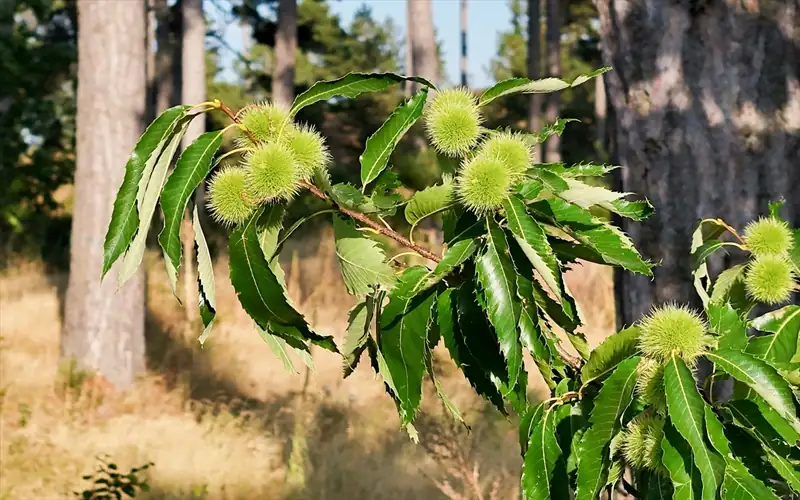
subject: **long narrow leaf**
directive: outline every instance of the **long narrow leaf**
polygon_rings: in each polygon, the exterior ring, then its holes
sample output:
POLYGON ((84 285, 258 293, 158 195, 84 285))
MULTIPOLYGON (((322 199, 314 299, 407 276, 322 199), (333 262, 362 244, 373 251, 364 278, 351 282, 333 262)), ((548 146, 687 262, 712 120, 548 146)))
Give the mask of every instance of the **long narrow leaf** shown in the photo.
POLYGON ((175 131, 175 126, 185 115, 190 106, 177 106, 166 110, 158 116, 139 139, 126 165, 125 175, 116 197, 111 218, 104 242, 104 255, 102 275, 106 274, 113 264, 129 247, 139 226, 139 218, 137 210, 137 198, 140 183, 144 180, 145 185, 148 179, 143 179, 145 171, 152 170, 162 151, 166 146, 175 131))
POLYGON ((428 89, 424 87, 407 101, 399 105, 377 131, 367 139, 364 151, 359 158, 361 166, 361 177, 362 185, 366 186, 380 175, 383 170, 387 167, 390 156, 401 139, 422 114, 427 98, 428 89))
POLYGON ((603 67, 585 75, 580 75, 571 82, 567 82, 558 78, 551 77, 537 80, 532 80, 524 78, 511 78, 497 83, 485 91, 479 98, 479 105, 483 106, 500 97, 514 94, 525 93, 548 93, 555 92, 580 85, 610 70, 608 67, 603 67))
POLYGON ((164 253, 166 259, 170 259, 171 265, 167 268, 173 276, 170 281, 173 282, 181 263, 181 252, 180 229, 183 215, 190 197, 210 172, 213 158, 222 143, 223 130, 203 133, 190 145, 181 154, 173 171, 169 176, 161 194, 161 206, 164 216, 164 227, 159 236, 159 243, 164 253))
POLYGON ((193 228, 197 258, 198 292, 200 316, 204 329, 198 340, 202 347, 210 334, 216 314, 215 281, 213 270, 213 266, 207 242, 200 224, 197 207, 195 206, 193 210, 193 228))

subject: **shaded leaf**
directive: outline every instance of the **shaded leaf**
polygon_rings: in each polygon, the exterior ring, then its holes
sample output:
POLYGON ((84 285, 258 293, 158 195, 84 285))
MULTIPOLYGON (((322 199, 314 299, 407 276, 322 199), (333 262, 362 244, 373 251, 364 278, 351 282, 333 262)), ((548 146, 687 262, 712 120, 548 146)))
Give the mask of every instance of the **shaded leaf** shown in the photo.
POLYGON ((285 339, 272 334, 267 330, 262 329, 257 326, 258 333, 276 357, 282 364, 285 370, 291 374, 298 374, 293 362, 288 353, 290 348, 285 339))
POLYGON ((673 500, 694 500, 699 499, 701 486, 697 483, 699 479, 699 474, 693 462, 691 449, 689 445, 668 421, 664 427, 664 434, 661 444, 663 454, 662 462, 668 472, 673 489, 673 500))
POLYGON ((697 292, 700 297, 704 307, 707 307, 710 297, 707 290, 708 285, 705 281, 709 279, 708 268, 705 262, 706 258, 720 247, 718 238, 731 227, 719 219, 704 219, 699 224, 692 236, 691 248, 692 272, 694 279, 694 285, 697 292))
POLYGON ((727 304, 721 305, 713 302, 709 304, 707 312, 710 331, 718 336, 718 348, 743 349, 747 344, 747 327, 740 317, 738 312, 731 306, 727 304))
POLYGON ((768 461, 778 473, 787 483, 792 490, 796 493, 800 493, 800 470, 797 466, 792 464, 787 458, 781 456, 770 448, 765 446, 764 449, 768 461))
POLYGON ((367 139, 364 151, 359 158, 361 166, 361 177, 362 185, 365 186, 378 177, 383 170, 387 167, 390 156, 401 139, 422 114, 427 97, 428 91, 427 87, 423 87, 420 91, 408 100, 400 104, 378 130, 367 139))
POLYGON ((213 270, 213 264, 205 237, 199 219, 197 207, 195 206, 193 210, 193 229, 197 259, 198 293, 200 317, 204 327, 204 329, 198 340, 202 347, 210 334, 216 314, 215 281, 213 270))
POLYGON ((349 311, 348 325, 344 345, 342 349, 343 358, 343 374, 344 378, 348 377, 355 369, 362 353, 366 347, 366 343, 369 336, 370 328, 374 313, 374 308, 375 304, 373 295, 367 295, 365 301, 357 304, 349 311))
POLYGON ((360 191, 352 185, 344 183, 335 184, 331 189, 331 197, 339 206, 363 213, 373 213, 377 211, 377 207, 374 205, 373 200, 366 196, 360 191))
POLYGON ((612 438, 621 428, 623 414, 633 400, 633 391, 637 380, 636 370, 640 357, 632 357, 620 363, 609 378, 604 382, 594 403, 589 420, 591 426, 583 437, 580 454, 578 458, 578 471, 576 499, 595 499, 607 481, 611 457, 608 451, 612 438))
POLYGON ((608 337, 592 351, 587 362, 581 370, 581 381, 585 384, 592 380, 600 378, 611 372, 614 368, 626 359, 636 355, 638 351, 638 343, 641 332, 638 327, 633 326, 622 330, 608 337))
POLYGON ((375 241, 368 238, 360 232, 356 230, 354 222, 341 216, 334 215, 333 219, 334 223, 335 249, 344 282, 348 292, 353 295, 365 295, 369 293, 377 286, 391 287, 394 283, 395 279, 393 270, 385 260, 385 254, 375 241))
POLYGON ((794 403, 791 387, 770 365, 750 354, 730 349, 719 349, 707 354, 708 359, 715 363, 717 367, 748 386, 774 409, 778 412, 781 417, 786 420, 796 432, 800 432, 800 423, 794 403))
POLYGON ((423 219, 427 217, 443 211, 451 207, 455 202, 453 194, 453 183, 444 183, 444 184, 432 186, 416 192, 405 206, 405 217, 409 224, 416 226, 423 219))
POLYGON ((710 299, 710 303, 718 304, 728 302, 728 298, 733 286, 737 283, 743 283, 744 275, 746 268, 746 264, 739 264, 723 271, 718 275, 713 287, 710 299))
POLYGON ((404 425, 411 423, 415 416, 421 400, 422 384, 425 368, 425 355, 427 332, 435 296, 434 290, 419 294, 431 272, 422 266, 414 266, 405 270, 396 287, 389 293, 389 302, 380 315, 379 324, 380 335, 379 346, 396 389, 395 393, 400 404, 401 419, 404 425))
POLYGON ((179 146, 189 124, 189 120, 185 120, 176 124, 172 137, 166 145, 152 168, 150 175, 145 174, 141 179, 137 196, 138 218, 138 229, 123 258, 118 277, 118 283, 121 288, 136 272, 143 259, 148 234, 153 215, 173 157, 179 146))
POLYGON ((519 440, 522 458, 523 456, 523 459, 527 451, 529 442, 536 426, 541 420, 544 411, 548 404, 543 401, 536 405, 528 407, 521 417, 518 432, 519 430, 519 440))
POLYGON ((169 268, 169 272, 173 274, 172 282, 181 264, 181 251, 180 230, 184 212, 190 198, 210 172, 213 158, 221 145, 224 131, 220 130, 202 134, 184 150, 179 157, 175 168, 169 176, 161 194, 161 206, 164 217, 164 227, 159 236, 159 243, 165 256, 172 264, 169 268))
POLYGON ((473 239, 463 239, 450 246, 444 254, 441 260, 434 269, 434 274, 438 277, 444 277, 466 262, 474 254, 478 247, 477 242, 473 239))
POLYGON ((113 264, 129 247, 139 226, 139 216, 137 210, 137 199, 141 184, 147 185, 149 177, 145 178, 145 172, 152 172, 156 162, 175 131, 176 124, 184 118, 190 106, 175 106, 164 111, 149 125, 138 141, 126 164, 124 178, 115 199, 112 215, 104 241, 104 254, 102 276, 106 274, 113 264))
POLYGON ((691 447, 695 464, 700 471, 702 482, 702 498, 710 500, 714 500, 719 490, 724 472, 724 461, 717 453, 708 448, 705 439, 705 418, 704 401, 697 391, 691 371, 679 357, 673 356, 666 364, 664 372, 664 385, 666 393, 668 412, 671 422, 691 447))
POLYGON ((550 136, 555 135, 561 136, 567 124, 571 122, 577 122, 580 120, 574 119, 569 119, 559 118, 554 123, 546 125, 538 132, 534 132, 526 134, 523 136, 530 144, 535 145, 544 143, 550 136))
POLYGON ((522 473, 522 481, 523 499, 529 500, 554 498, 553 488, 564 489, 567 485, 554 480, 558 463, 561 458, 562 452, 557 441, 556 434, 558 413, 556 407, 550 407, 544 411, 541 419, 534 429, 525 456, 522 473))
POLYGON ((350 73, 338 79, 327 81, 318 81, 306 91, 296 97, 290 110, 290 116, 294 117, 300 109, 320 101, 326 101, 334 97, 341 97, 354 98, 363 93, 372 92, 383 90, 404 81, 412 81, 431 88, 436 88, 433 84, 420 77, 406 77, 391 73, 374 73, 370 74, 360 73, 350 73))
POLYGON ((797 354, 800 331, 800 305, 790 305, 780 309, 772 311, 752 320, 752 326, 762 332, 768 332, 774 334, 751 338, 747 351, 769 362, 788 363, 793 362, 793 357, 797 354))
POLYGON ((500 348, 507 362, 508 370, 508 393, 515 388, 522 364, 522 351, 517 328, 520 312, 520 304, 516 297, 516 280, 513 266, 508 256, 509 249, 503 232, 493 220, 487 219, 488 234, 484 253, 476 259, 477 278, 486 292, 486 309, 487 315, 498 336, 500 348))
POLYGON ((550 77, 536 80, 532 80, 525 78, 512 78, 501 81, 492 86, 483 92, 479 99, 479 105, 483 106, 496 99, 504 96, 522 93, 551 93, 580 85, 591 79, 604 73, 611 69, 603 67, 585 75, 581 75, 576 78, 570 83, 558 78, 550 77))

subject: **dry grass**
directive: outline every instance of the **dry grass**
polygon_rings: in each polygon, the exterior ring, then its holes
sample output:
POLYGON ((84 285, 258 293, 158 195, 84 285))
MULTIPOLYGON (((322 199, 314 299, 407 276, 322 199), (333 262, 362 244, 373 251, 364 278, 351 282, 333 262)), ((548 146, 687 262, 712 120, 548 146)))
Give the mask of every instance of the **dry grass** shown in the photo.
MULTIPOLYGON (((455 498, 514 498, 519 464, 514 425, 488 413, 459 374, 447 369, 442 382, 452 400, 461 407, 475 429, 471 435, 447 423, 431 387, 426 387, 424 416, 418 428, 423 439, 440 447, 414 445, 399 428, 395 409, 366 365, 345 381, 341 381, 340 362, 330 353, 314 352, 315 366, 304 393, 304 377, 287 373, 252 328, 227 281, 227 264, 223 258, 217 263, 219 319, 205 350, 194 352, 183 340, 182 307, 170 297, 159 257, 149 255, 148 372, 127 394, 113 393, 92 377, 71 376, 59 369, 60 299, 66 277, 45 275, 37 264, 20 265, 0 279, 0 499, 63 498, 85 485, 79 477, 93 470, 98 455, 109 454, 123 470, 151 461, 156 464, 148 476, 154 492, 141 498, 263 498, 368 499, 455 498), (286 480, 292 444, 305 444, 304 460, 292 464, 300 479, 286 480)), ((332 250, 324 246, 315 255, 303 256, 289 277, 292 296, 319 331, 341 338, 351 301, 338 281, 332 250)), ((586 332, 593 346, 613 328, 609 274, 591 266, 571 273, 568 280, 589 324, 586 332)))

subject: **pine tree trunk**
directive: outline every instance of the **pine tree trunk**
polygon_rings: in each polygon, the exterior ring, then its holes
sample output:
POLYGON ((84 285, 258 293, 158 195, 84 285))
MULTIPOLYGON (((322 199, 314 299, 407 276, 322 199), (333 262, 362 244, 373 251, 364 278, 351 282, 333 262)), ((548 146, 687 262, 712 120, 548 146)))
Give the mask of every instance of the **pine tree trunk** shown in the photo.
MULTIPOLYGON (((630 324, 652 305, 668 301, 695 301, 689 255, 692 232, 701 218, 721 217, 739 229, 758 215, 767 213, 767 201, 787 197, 783 213, 796 227, 800 220, 800 170, 796 164, 800 154, 800 28, 800 1, 725 2, 721 1, 689 2, 598 0, 604 61, 614 70, 606 75, 609 97, 613 106, 615 145, 622 166, 621 189, 645 195, 656 207, 656 215, 644 223, 626 223, 625 228, 645 256, 662 264, 656 268, 654 281, 623 272, 618 282, 622 322, 630 324)), ((711 275, 740 258, 733 251, 729 257, 718 255, 710 260, 711 275)))
POLYGON ((461 84, 464 88, 468 88, 468 65, 467 42, 468 18, 468 0, 461 0, 460 5, 461 56, 460 62, 461 78, 461 84))
POLYGON ((607 124, 608 107, 604 75, 601 75, 595 79, 595 92, 594 101, 596 141, 595 149, 599 157, 605 160, 608 155, 607 140, 607 124))
POLYGON ((273 101, 278 104, 287 108, 291 106, 294 95, 295 71, 297 43, 297 7, 296 0, 279 0, 278 15, 278 28, 276 36, 275 53, 275 69, 273 73, 272 88, 273 101))
MULTIPOLYGON (((435 38, 431 0, 408 0, 408 13, 409 17, 407 21, 412 31, 412 54, 413 66, 415 75, 423 77, 436 85, 439 79, 439 63, 435 38)), ((415 83, 414 90, 418 89, 419 85, 415 83)))
MULTIPOLYGON (((182 9, 182 100, 188 104, 197 104, 207 100, 206 89, 205 50, 204 46, 206 26, 203 10, 202 0, 183 0, 182 9)), ((191 212, 187 209, 187 215, 184 219, 181 234, 183 253, 183 302, 187 324, 186 332, 188 336, 192 330, 193 323, 197 315, 197 281, 194 269, 194 237, 191 225, 191 212)), ((205 131, 205 119, 196 119, 191 122, 181 145, 185 148, 205 131)), ((195 196, 195 202, 202 207, 202 191, 198 190, 195 196)))
MULTIPOLYGON (((527 71, 529 79, 538 79, 541 75, 540 71, 541 63, 541 9, 540 0, 528 0, 528 25, 527 56, 527 71)), ((541 128, 542 94, 535 93, 530 95, 530 100, 528 114, 528 130, 533 133, 538 132, 541 128)), ((541 148, 537 147, 534 151, 534 162, 537 163, 541 162, 542 156, 541 148)))
POLYGON ((123 177, 125 163, 143 129, 143 119, 146 108, 146 75, 145 66, 146 12, 144 0, 129 0, 118 2, 78 1, 78 12, 80 27, 78 39, 77 153, 69 283, 66 298, 65 320, 61 345, 62 357, 75 359, 79 367, 97 371, 116 387, 123 388, 131 385, 136 375, 144 369, 144 273, 141 269, 125 286, 117 290, 115 265, 101 285, 100 276, 103 258, 103 243, 114 199, 123 177))
MULTIPOLYGON (((546 51, 547 73, 548 77, 561 77, 560 49, 561 23, 561 0, 547 0, 546 17, 546 51)), ((555 134, 549 137, 545 145, 545 161, 552 163, 561 162, 560 137, 555 134)), ((545 115, 548 124, 557 121, 560 109, 560 93, 554 92, 547 95, 545 115)))
POLYGON ((180 23, 180 15, 174 15, 166 0, 154 0, 154 8, 157 27, 156 32, 157 48, 155 62, 155 107, 156 115, 171 106, 179 104, 180 100, 181 36, 180 23))

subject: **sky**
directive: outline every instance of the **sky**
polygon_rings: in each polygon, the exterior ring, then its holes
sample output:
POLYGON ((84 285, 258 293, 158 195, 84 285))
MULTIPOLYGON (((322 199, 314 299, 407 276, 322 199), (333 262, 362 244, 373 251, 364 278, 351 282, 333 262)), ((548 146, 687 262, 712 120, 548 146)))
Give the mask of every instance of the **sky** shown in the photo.
MULTIPOLYGON (((511 14, 507 0, 468 0, 468 32, 467 47, 469 60, 468 82, 471 87, 484 87, 494 82, 489 72, 489 62, 497 51, 499 33, 510 26, 511 14)), ((437 37, 441 41, 447 77, 450 83, 457 84, 460 80, 460 0, 432 0, 434 21, 437 37)), ((406 28, 406 0, 328 0, 333 13, 338 14, 345 25, 349 24, 359 7, 365 4, 370 7, 376 21, 391 18, 398 30, 398 36, 404 37, 406 28)), ((232 24, 225 28, 225 39, 235 50, 242 50, 242 36, 238 25, 232 24)), ((223 49, 222 54, 224 67, 223 78, 232 78, 233 74, 230 69, 234 56, 223 49)), ((207 9, 213 16, 214 8, 207 9)))

